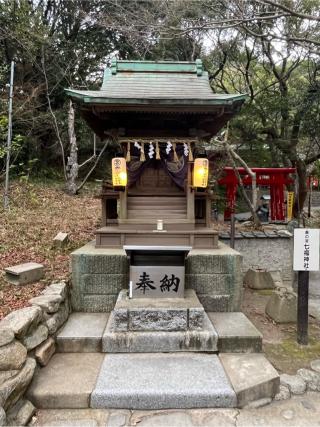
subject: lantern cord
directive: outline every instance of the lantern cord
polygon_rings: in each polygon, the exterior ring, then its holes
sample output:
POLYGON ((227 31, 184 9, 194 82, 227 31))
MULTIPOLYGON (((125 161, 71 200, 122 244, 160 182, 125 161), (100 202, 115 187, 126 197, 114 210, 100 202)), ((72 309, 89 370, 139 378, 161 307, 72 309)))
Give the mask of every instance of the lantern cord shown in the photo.
POLYGON ((144 147, 144 142, 141 142, 141 148, 140 161, 142 162, 146 160, 145 158, 144 147))
POLYGON ((173 147, 174 157, 174 161, 177 162, 179 161, 176 151, 176 142, 174 142, 172 143, 173 147))
POLYGON ((191 162, 194 160, 193 157, 191 146, 190 142, 189 141, 187 142, 189 153, 189 159, 187 159, 191 162))
POLYGON ((161 156, 160 158, 160 150, 158 141, 156 141, 156 160, 160 160, 161 156))
POLYGON ((127 145, 127 151, 126 162, 130 162, 131 160, 130 146, 130 142, 128 142, 127 145))

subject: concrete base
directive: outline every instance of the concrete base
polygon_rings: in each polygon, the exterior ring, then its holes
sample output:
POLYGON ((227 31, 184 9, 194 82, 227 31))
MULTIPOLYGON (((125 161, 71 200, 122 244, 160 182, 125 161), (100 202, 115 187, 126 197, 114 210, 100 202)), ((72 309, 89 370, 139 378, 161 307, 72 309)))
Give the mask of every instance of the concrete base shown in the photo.
POLYGON ((89 352, 101 352, 101 347, 102 337, 109 315, 108 313, 72 313, 69 317, 68 321, 56 337, 57 349, 58 352, 80 353, 89 352))
POLYGON ((203 327, 199 330, 175 331, 133 331, 115 332, 113 329, 114 321, 112 315, 110 317, 102 339, 102 351, 108 353, 126 353, 167 352, 179 352, 183 351, 204 352, 216 352, 218 337, 215 330, 206 314, 204 314, 203 327))
POLYGON ((96 353, 87 353, 85 354, 55 354, 50 361, 48 365, 35 373, 33 380, 27 394, 27 398, 34 404, 36 408, 44 408, 48 409, 53 408, 85 408, 89 407, 89 399, 96 382, 97 377, 103 359, 103 355, 96 353))
POLYGON ((248 352, 253 353, 257 353, 262 351, 262 335, 243 313, 239 312, 234 312, 232 313, 208 313, 209 318, 218 334, 218 348, 219 352, 228 353, 244 353, 248 352))
POLYGON ((128 275, 129 267, 126 252, 122 249, 111 249, 95 248, 95 243, 91 242, 75 251, 71 254, 72 266, 72 279, 71 302, 74 311, 83 312, 110 312, 113 308, 116 302, 117 296, 122 288, 128 288, 128 275))
POLYGON ((127 355, 106 355, 99 374, 96 385, 91 396, 91 408, 153 409, 180 408, 227 407, 235 407, 237 403, 235 394, 216 355, 178 354, 129 354, 127 355))
MULTIPOLYGON (((74 311, 87 312, 109 312, 113 309, 121 289, 128 289, 129 279, 129 265, 126 252, 122 249, 112 249, 96 248, 93 241, 71 253, 72 263, 72 306, 74 311)), ((186 288, 194 289, 206 311, 240 311, 242 292, 242 255, 219 241, 217 249, 192 249, 189 253, 186 260, 186 273, 185 278, 186 288)))
POLYGON ((224 312, 235 311, 240 311, 242 296, 242 258, 241 254, 223 243, 219 242, 217 249, 208 250, 202 249, 194 249, 190 251, 186 259, 186 288, 191 288, 195 290, 200 301, 206 311, 224 312))
POLYGON ((221 362, 236 393, 238 402, 238 407, 242 407, 253 401, 265 398, 272 398, 279 392, 280 378, 277 372, 263 354, 240 354, 222 353, 219 356, 221 362))

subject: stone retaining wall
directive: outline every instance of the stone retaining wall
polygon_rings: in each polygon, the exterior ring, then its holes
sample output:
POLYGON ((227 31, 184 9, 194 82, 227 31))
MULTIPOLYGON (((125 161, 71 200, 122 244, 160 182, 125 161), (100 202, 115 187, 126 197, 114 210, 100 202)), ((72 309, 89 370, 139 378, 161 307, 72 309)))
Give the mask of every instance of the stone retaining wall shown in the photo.
POLYGON ((30 306, 12 312, 0 321, 0 426, 9 425, 26 425, 36 410, 30 401, 24 399, 24 394, 31 381, 37 367, 46 365, 55 351, 55 335, 58 330, 66 321, 70 312, 70 306, 67 283, 59 282, 48 286, 41 295, 30 300, 30 306))
POLYGON ((219 241, 218 249, 195 249, 190 251, 186 260, 186 288, 191 288, 195 290, 197 295, 205 310, 212 312, 219 312, 240 311, 242 295, 242 256, 240 253, 219 241))
POLYGON ((121 249, 113 249, 95 248, 95 243, 91 242, 75 251, 71 254, 72 266, 72 286, 71 297, 72 307, 74 311, 89 312, 107 312, 112 310, 117 299, 118 295, 122 288, 128 288, 128 280, 129 264, 125 250, 121 249))
MULTIPOLYGON (((266 269, 273 271, 279 270, 283 281, 285 285, 292 286, 294 278, 293 267, 293 239, 289 235, 285 236, 278 233, 248 232, 237 233, 235 240, 235 249, 240 252, 243 257, 243 264, 242 266, 244 274, 249 268, 254 268, 256 267, 266 269)), ((225 233, 219 236, 222 241, 230 245, 230 235, 225 233)))

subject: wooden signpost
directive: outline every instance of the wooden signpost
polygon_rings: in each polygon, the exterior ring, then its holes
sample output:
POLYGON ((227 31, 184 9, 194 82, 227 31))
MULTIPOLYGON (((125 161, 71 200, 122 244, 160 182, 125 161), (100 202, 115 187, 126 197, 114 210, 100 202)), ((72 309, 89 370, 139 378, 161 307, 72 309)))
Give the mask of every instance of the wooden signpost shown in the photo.
POLYGON ((297 341, 299 344, 306 345, 308 344, 308 305, 309 283, 309 271, 315 271, 319 270, 319 229, 303 229, 299 228, 294 230, 294 258, 293 267, 294 271, 298 271, 298 297, 297 320, 297 341))
POLYGON ((287 220, 290 221, 292 220, 293 205, 294 199, 294 192, 288 192, 287 195, 287 220))

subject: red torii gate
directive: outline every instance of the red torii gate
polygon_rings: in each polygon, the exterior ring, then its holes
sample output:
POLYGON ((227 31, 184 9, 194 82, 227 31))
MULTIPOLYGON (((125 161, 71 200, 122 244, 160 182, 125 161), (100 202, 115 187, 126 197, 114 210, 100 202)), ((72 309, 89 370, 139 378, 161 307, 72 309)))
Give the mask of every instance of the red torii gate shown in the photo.
MULTIPOLYGON (((291 184, 295 181, 288 176, 296 172, 296 168, 251 168, 252 171, 256 173, 256 181, 257 185, 269 186, 271 199, 270 202, 270 216, 272 221, 284 221, 286 217, 286 212, 284 200, 284 195, 285 185, 291 184)), ((224 167, 225 176, 217 182, 221 185, 226 185, 227 205, 224 214, 224 219, 230 219, 231 213, 234 212, 238 182, 237 177, 232 167, 224 167)), ((252 179, 245 169, 246 168, 237 168, 244 185, 252 185, 252 179)))

